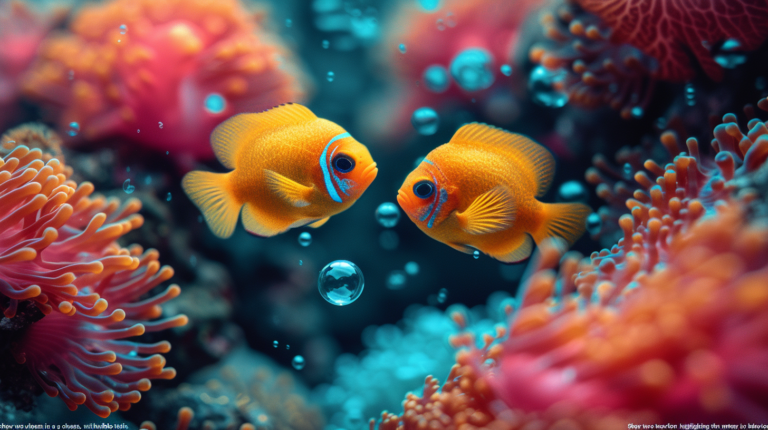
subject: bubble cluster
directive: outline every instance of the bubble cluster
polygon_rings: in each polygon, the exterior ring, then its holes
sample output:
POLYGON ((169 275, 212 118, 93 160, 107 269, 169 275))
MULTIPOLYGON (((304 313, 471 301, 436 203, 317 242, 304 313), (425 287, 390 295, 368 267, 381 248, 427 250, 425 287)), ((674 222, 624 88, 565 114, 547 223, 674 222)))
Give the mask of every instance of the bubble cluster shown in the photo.
POLYGON ((491 86, 494 82, 493 63, 493 56, 487 51, 480 48, 468 48, 456 55, 451 62, 450 69, 451 75, 458 85, 466 91, 473 92, 485 89, 491 86))
POLYGON ((414 111, 411 118, 411 123, 420 135, 431 135, 435 133, 439 126, 439 116, 432 108, 426 107, 421 107, 414 111))

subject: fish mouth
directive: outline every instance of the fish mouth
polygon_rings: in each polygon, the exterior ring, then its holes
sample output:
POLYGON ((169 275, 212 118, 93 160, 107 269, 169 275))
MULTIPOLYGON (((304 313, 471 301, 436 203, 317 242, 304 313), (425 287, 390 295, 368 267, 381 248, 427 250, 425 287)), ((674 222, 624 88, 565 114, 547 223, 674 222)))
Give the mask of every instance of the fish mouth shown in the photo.
POLYGON ((377 163, 373 162, 363 170, 363 177, 368 184, 372 183, 373 181, 376 177, 378 173, 377 163))
POLYGON ((397 201, 400 207, 404 209, 405 209, 406 206, 408 201, 408 196, 400 189, 398 192, 397 197, 397 201))

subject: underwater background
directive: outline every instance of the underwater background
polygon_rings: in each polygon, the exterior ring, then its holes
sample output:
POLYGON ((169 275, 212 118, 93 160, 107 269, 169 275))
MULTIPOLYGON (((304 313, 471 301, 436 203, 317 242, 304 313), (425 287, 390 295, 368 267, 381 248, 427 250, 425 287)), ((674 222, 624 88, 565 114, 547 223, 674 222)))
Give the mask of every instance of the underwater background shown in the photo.
POLYGON ((768 1, 762 0, 202 0, 0 1, 0 296, 0 424, 85 425, 96 423, 127 424, 122 428, 237 429, 462 429, 628 428, 628 424, 768 424, 768 129, 763 122, 768 116, 768 1), (209 137, 216 126, 237 113, 262 111, 292 101, 339 125, 367 147, 379 168, 378 177, 354 205, 317 229, 300 227, 266 239, 249 234, 240 223, 230 239, 217 238, 180 184, 190 170, 228 171, 214 156, 209 137), (585 233, 569 248, 559 241, 539 242, 531 260, 506 265, 482 253, 464 254, 426 236, 397 205, 397 192, 407 175, 435 148, 449 141, 460 126, 477 121, 528 136, 548 148, 557 160, 553 183, 541 202, 585 202, 594 212, 584 220, 585 233), (340 307, 324 300, 321 269, 339 259, 358 267, 359 298, 340 307))

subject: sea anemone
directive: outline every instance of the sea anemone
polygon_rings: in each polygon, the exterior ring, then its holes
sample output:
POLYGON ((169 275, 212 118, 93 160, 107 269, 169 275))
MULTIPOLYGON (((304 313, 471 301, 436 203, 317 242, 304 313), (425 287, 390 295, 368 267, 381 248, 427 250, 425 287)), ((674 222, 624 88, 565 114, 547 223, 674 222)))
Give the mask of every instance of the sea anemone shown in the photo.
POLYGON ((758 48, 768 35, 768 31, 762 23, 768 19, 768 2, 717 0, 709 2, 684 1, 660 4, 645 0, 565 0, 554 3, 552 10, 543 15, 542 21, 548 41, 534 46, 530 52, 531 60, 562 76, 554 85, 557 90, 567 93, 572 104, 589 108, 605 104, 620 110, 623 118, 642 117, 652 97, 656 81, 685 82, 695 77, 695 64, 691 63, 689 51, 712 80, 721 80, 724 73, 723 68, 736 66, 730 57, 758 48))
POLYGON ((59 160, 52 158, 44 163, 41 150, 18 146, 4 157, 0 173, 1 228, 0 279, 1 293, 7 297, 4 315, 12 319, 21 300, 31 300, 45 316, 22 330, 11 350, 17 361, 26 364, 33 377, 51 398, 59 395, 72 411, 81 403, 103 418, 118 409, 127 409, 141 398, 139 392, 150 389, 149 379, 171 379, 176 373, 158 353, 170 351, 169 342, 146 344, 122 339, 186 324, 188 319, 184 315, 158 320, 162 313, 160 305, 181 293, 179 287, 173 284, 163 292, 147 297, 151 290, 174 275, 172 268, 159 266, 157 250, 144 251, 137 244, 126 250, 115 242, 119 237, 141 225, 140 202, 134 199, 121 206, 117 199, 90 198, 94 186, 88 183, 78 185, 67 179, 68 172, 59 160), (156 354, 144 358, 137 354, 156 354))
POLYGON ((25 80, 24 88, 27 95, 59 110, 58 122, 61 128, 79 139, 91 140, 119 136, 151 148, 203 159, 214 156, 208 141, 212 129, 224 119, 237 113, 259 111, 282 103, 302 101, 306 92, 300 74, 290 60, 290 53, 261 28, 253 14, 249 14, 238 0, 139 0, 114 0, 107 3, 83 7, 73 19, 68 34, 51 37, 44 42, 39 58, 25 80))
POLYGON ((403 1, 397 17, 387 32, 382 53, 393 70, 393 75, 407 86, 396 102, 395 117, 384 125, 390 132, 403 133, 408 129, 411 115, 416 109, 426 106, 435 109, 458 105, 470 106, 475 102, 502 121, 509 122, 517 108, 512 95, 517 75, 515 54, 521 27, 529 13, 541 4, 543 0, 476 0, 468 1, 450 0, 443 3, 437 11, 426 11, 403 1))
POLYGON ((13 128, 5 132, 0 139, 0 156, 6 156, 18 146, 25 146, 30 149, 40 149, 42 152, 42 160, 47 161, 52 158, 56 158, 63 163, 64 159, 61 146, 62 142, 61 138, 49 128, 43 124, 39 123, 26 123, 13 128))
MULTIPOLYGON (((724 123, 714 129, 713 149, 717 152, 712 166, 700 154, 696 139, 687 139, 688 154, 680 151, 669 134, 663 140, 676 158, 663 168, 649 159, 645 164, 646 171, 634 175, 641 188, 626 203, 631 212, 618 220, 625 236, 612 248, 593 253, 589 260, 570 253, 563 259, 563 243, 544 243, 514 306, 508 306, 509 323, 494 335, 485 335, 482 348, 476 348, 473 334, 458 335, 451 340, 458 347, 468 347, 457 355, 458 362, 441 391, 433 377, 426 380, 423 396, 409 394, 404 404, 404 415, 382 414, 383 428, 453 428, 463 424, 491 428, 516 428, 534 422, 539 426, 566 425, 589 428, 614 428, 618 423, 717 422, 761 422, 768 419, 764 363, 768 348, 768 263, 768 230, 764 218, 751 218, 750 205, 757 197, 757 191, 743 182, 763 170, 768 152, 768 129, 762 121, 752 119, 747 134, 740 132, 735 115, 726 115, 724 123)), ((463 326, 462 315, 453 318, 463 326)))

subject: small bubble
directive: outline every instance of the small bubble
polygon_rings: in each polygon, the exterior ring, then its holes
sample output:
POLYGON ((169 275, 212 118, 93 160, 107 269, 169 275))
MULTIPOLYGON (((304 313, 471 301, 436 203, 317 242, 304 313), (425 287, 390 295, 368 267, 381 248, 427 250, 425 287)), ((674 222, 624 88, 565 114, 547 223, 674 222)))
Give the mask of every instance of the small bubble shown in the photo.
POLYGON ((137 133, 140 133, 140 129, 137 129, 137 133))
POLYGON ((276 348, 278 347, 279 343, 277 340, 274 340, 273 343, 273 347, 276 348))
POLYGON ((397 233, 393 230, 388 229, 381 232, 379 236, 379 243, 382 248, 389 251, 397 249, 399 242, 399 237, 397 233))
POLYGON ((135 186, 130 184, 130 179, 126 179, 123 184, 123 190, 128 194, 130 194, 134 192, 135 188, 135 186))
POLYGON ((144 181, 145 185, 150 185, 152 181, 152 177, 148 175, 149 176, 146 176, 144 181))
POLYGON ((458 85, 466 91, 472 92, 482 90, 491 86, 495 79, 493 71, 493 55, 484 49, 478 48, 467 48, 459 53, 451 60, 450 69, 451 75, 458 85))
POLYGON ((349 305, 359 298, 363 291, 364 287, 364 279, 363 274, 359 267, 350 261, 342 260, 337 260, 328 264, 320 271, 318 279, 318 289, 321 296, 330 303, 339 306, 349 305))
POLYGON ((627 162, 623 166, 623 172, 625 179, 629 179, 628 180, 632 179, 633 175, 633 169, 631 164, 627 162))
POLYGON ((80 129, 80 125, 76 122, 72 122, 69 124, 69 128, 68 132, 69 136, 73 137, 77 135, 79 133, 80 129))
POLYGON ((74 70, 69 70, 68 75, 68 79, 73 81, 75 74, 74 70))
POLYGON ((450 82, 450 78, 448 70, 441 65, 432 65, 425 69, 422 75, 422 79, 427 89, 432 92, 441 93, 448 89, 450 82))
POLYGON ((161 122, 157 123, 159 124, 159 128, 162 129, 163 127, 163 123, 161 122))
POLYGON ((533 100, 537 103, 546 107, 557 108, 563 107, 568 101, 568 94, 560 90, 559 86, 565 78, 567 74, 562 68, 555 71, 550 71, 542 66, 538 66, 532 70, 529 78, 528 87, 532 94, 533 100))
POLYGON ((305 231, 305 232, 300 233, 298 240, 299 244, 303 247, 308 247, 312 242, 312 238, 311 233, 305 231))
POLYGON ((169 155, 169 151, 166 151, 166 155, 169 155))
POLYGON ((166 197, 166 201, 168 202, 171 201, 172 197, 172 196, 171 192, 168 192, 166 197))
POLYGON ((600 216, 596 213, 591 213, 586 220, 586 227, 588 231, 591 235, 596 235, 600 233, 602 226, 602 221, 600 216))
POLYGON ((327 40, 323 40, 322 43, 322 48, 324 49, 328 49, 330 45, 329 41, 327 40))
POLYGON ((126 172, 130 173, 131 169, 130 170, 130 166, 127 166, 126 168, 126 172))
POLYGON ((302 266, 303 264, 303 260, 299 260, 299 265, 302 266))
POLYGON ((407 53, 406 52, 406 45, 404 43, 400 43, 402 44, 399 44, 399 51, 403 54, 407 53))
POLYGON ((193 267, 196 266, 197 260, 196 255, 195 257, 194 255, 190 257, 190 263, 193 267))
POLYGON ((290 349, 290 345, 286 344, 286 350, 289 350, 290 349))
POLYGON ((333 82, 335 75, 333 71, 329 71, 326 78, 328 82, 333 82))
POLYGON ((409 261, 411 262, 406 263, 405 268, 404 266, 405 272, 409 275, 414 276, 418 274, 420 269, 419 264, 413 261, 409 261))
POLYGON ((475 259, 479 259, 481 254, 479 250, 474 250, 473 254, 473 258, 475 259))
POLYGON ((639 106, 636 106, 631 109, 631 114, 633 118, 642 118, 644 114, 644 112, 643 108, 639 106))
POLYGON ((511 66, 508 64, 503 64, 500 68, 501 73, 505 75, 505 76, 509 76, 511 75, 513 70, 511 66))
POLYGON ((439 126, 439 116, 431 107, 421 107, 414 111, 411 118, 411 123, 420 135, 431 135, 435 133, 439 126))
POLYGON ((119 28, 120 30, 120 34, 124 34, 123 35, 127 33, 127 27, 124 23, 122 26, 121 24, 119 28))
POLYGON ((446 16, 446 24, 450 27, 455 27, 457 23, 456 22, 453 18, 454 14, 452 12, 448 12, 446 16))
POLYGON ((205 110, 212 114, 220 114, 225 110, 226 106, 226 101, 222 95, 217 93, 211 93, 205 98, 204 105, 205 110))
POLYGON ((564 183, 559 187, 557 195, 557 200, 563 202, 586 202, 589 196, 587 189, 581 182, 575 180, 571 180, 564 183))
POLYGON ((445 27, 443 19, 437 19, 436 23, 437 27, 438 30, 441 31, 445 30, 446 27, 445 27))
POLYGON ((397 225, 399 221, 400 217, 400 211, 398 207, 394 203, 386 202, 379 205, 375 212, 375 217, 378 223, 382 226, 386 228, 391 228, 397 225))
POLYGON ((285 24, 287 28, 288 26, 288 28, 292 27, 292 20, 290 19, 286 19, 285 24))
POLYGON ((293 358, 292 362, 292 366, 297 370, 302 370, 305 366, 305 362, 304 358, 300 355, 298 355, 293 358))
POLYGON ((447 299, 448 294, 448 290, 444 288, 443 288, 439 290, 437 297, 437 302, 441 304, 445 303, 447 299))
POLYGON ((394 270, 388 275, 386 283, 387 287, 392 290, 399 290, 405 287, 406 282, 407 278, 405 272, 400 270, 394 270))
POLYGON ((760 91, 764 90, 766 87, 766 78, 762 76, 755 79, 755 88, 760 91))
POLYGON ((696 91, 694 86, 690 83, 689 83, 685 85, 685 90, 686 104, 689 106, 694 106, 696 103, 696 91))

